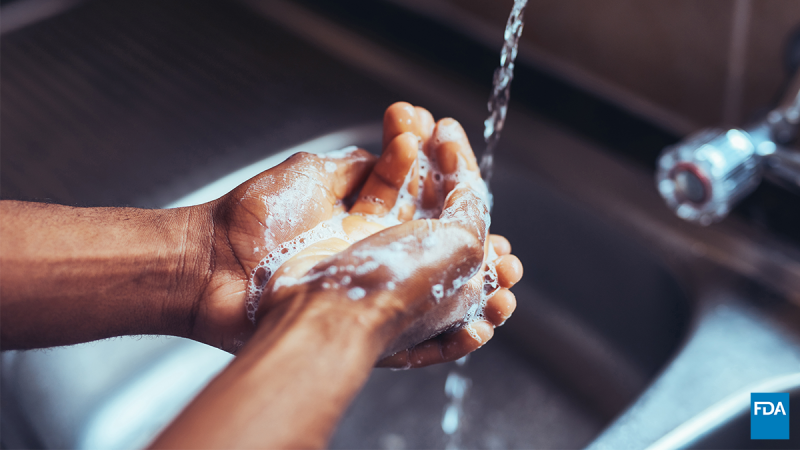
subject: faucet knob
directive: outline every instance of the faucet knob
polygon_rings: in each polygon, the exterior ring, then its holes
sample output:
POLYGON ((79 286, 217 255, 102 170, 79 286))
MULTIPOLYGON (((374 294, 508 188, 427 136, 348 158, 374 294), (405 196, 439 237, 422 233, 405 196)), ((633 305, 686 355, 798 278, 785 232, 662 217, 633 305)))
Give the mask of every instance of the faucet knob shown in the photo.
POLYGON ((665 148, 659 159, 656 178, 658 191, 672 210, 681 218, 704 225, 708 225, 725 217, 736 203, 755 189, 761 181, 761 159, 765 152, 756 145, 762 139, 755 139, 747 132, 740 129, 707 129, 694 134, 676 145, 665 148))

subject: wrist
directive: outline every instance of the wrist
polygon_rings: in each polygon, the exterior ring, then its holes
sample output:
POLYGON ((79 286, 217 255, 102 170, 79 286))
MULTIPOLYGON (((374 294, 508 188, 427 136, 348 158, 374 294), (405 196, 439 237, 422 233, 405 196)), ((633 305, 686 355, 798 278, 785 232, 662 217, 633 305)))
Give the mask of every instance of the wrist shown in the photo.
POLYGON ((161 326, 163 333, 184 337, 191 337, 195 323, 200 300, 210 281, 213 270, 213 251, 211 247, 214 240, 213 220, 211 219, 212 207, 208 204, 168 210, 160 210, 157 219, 164 222, 162 229, 166 230, 162 242, 163 254, 169 255, 169 270, 173 281, 161 301, 161 326))

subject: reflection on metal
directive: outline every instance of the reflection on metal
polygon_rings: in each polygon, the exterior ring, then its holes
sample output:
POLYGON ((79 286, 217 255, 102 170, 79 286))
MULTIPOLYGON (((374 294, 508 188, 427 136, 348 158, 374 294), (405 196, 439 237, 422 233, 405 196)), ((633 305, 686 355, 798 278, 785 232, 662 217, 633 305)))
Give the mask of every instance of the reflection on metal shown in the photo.
POLYGON ((800 342, 791 327, 787 328, 737 296, 735 292, 721 290, 702 294, 701 300, 704 305, 698 313, 696 328, 689 337, 683 349, 633 405, 587 448, 591 450, 613 450, 623 448, 681 448, 681 445, 667 445, 678 442, 688 442, 701 438, 700 433, 730 419, 741 406, 741 395, 751 389, 777 390, 800 384, 800 342))
POLYGON ((669 207, 680 217, 688 221, 706 225, 719 221, 726 217, 736 203, 749 194, 759 185, 763 176, 767 176, 794 189, 800 188, 800 152, 784 146, 794 139, 800 119, 800 73, 795 78, 785 98, 763 121, 744 129, 706 129, 694 134, 677 144, 665 149, 659 159, 656 177, 657 188, 669 207))
POLYGON ((196 205, 214 200, 229 192, 243 182, 274 166, 279 164, 295 153, 304 152, 318 154, 343 148, 352 145, 363 146, 382 141, 382 123, 373 123, 346 129, 325 135, 276 153, 221 178, 198 190, 165 206, 165 208, 172 208, 196 205))
POLYGON ((686 447, 712 432, 719 427, 740 415, 749 412, 751 393, 786 392, 800 388, 800 373, 793 373, 754 384, 747 388, 743 389, 712 406, 688 421, 682 424, 671 432, 648 447, 647 450, 668 450, 686 447))

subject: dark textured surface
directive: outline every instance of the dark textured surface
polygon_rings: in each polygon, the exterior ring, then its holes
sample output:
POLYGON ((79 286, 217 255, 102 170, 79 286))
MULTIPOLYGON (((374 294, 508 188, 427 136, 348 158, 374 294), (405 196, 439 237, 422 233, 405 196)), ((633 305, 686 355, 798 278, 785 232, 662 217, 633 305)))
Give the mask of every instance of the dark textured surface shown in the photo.
MULTIPOLYGON (((569 128, 573 132, 638 163, 653 167, 662 147, 675 143, 680 137, 602 98, 594 93, 578 87, 540 68, 518 60, 515 67, 511 105, 522 105, 546 118, 569 128)), ((341 21, 384 44, 424 59, 426 63, 468 80, 489 93, 494 71, 499 63, 499 48, 489 48, 479 43, 472 37, 432 18, 422 16, 402 6, 402 2, 392 2, 368 0, 341 0, 333 2, 325 0, 299 0, 304 4, 341 21)))
POLYGON ((236 4, 220 1, 111 1, 89 2, 66 13, 4 36, 0 45, 2 55, 0 121, 2 125, 0 165, 1 198, 48 201, 79 205, 114 205, 157 206, 183 195, 215 178, 275 151, 330 131, 379 119, 385 106, 400 99, 321 52, 293 38, 274 25, 254 16, 236 4))

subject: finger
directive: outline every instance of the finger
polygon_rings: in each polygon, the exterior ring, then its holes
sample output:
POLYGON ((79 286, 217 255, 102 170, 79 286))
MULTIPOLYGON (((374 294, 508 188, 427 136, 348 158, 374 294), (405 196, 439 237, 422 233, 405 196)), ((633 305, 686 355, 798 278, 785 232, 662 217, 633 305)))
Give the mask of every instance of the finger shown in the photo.
POLYGON ((495 253, 499 256, 507 255, 511 253, 511 245, 509 241, 504 237, 500 235, 492 234, 489 238, 490 242, 494 249, 495 253))
POLYGON ((510 317, 516 308, 516 300, 515 296, 509 289, 501 288, 488 299, 484 311, 484 315, 488 321, 492 323, 495 326, 500 326, 510 317))
POLYGON ((514 255, 505 255, 497 259, 496 268, 498 277, 498 281, 501 287, 505 288, 509 288, 516 284, 522 277, 523 273, 523 267, 521 261, 514 255))
POLYGON ((324 182, 336 199, 340 200, 346 198, 362 185, 376 163, 376 157, 363 149, 357 149, 347 152, 333 152, 329 154, 323 154, 320 159, 322 168, 324 171, 324 182))
POLYGON ((435 127, 435 123, 432 114, 424 108, 416 106, 415 109, 418 126, 418 136, 422 139, 423 147, 426 155, 428 154, 427 149, 427 145, 433 133, 435 127))
POLYGON ((488 230, 490 222, 490 213, 486 198, 483 193, 476 191, 472 185, 461 185, 459 188, 452 191, 445 200, 445 204, 440 218, 446 220, 447 226, 460 226, 478 238, 485 251, 485 243, 488 236, 488 230))
POLYGON ((479 177, 478 169, 476 160, 463 129, 455 120, 447 118, 439 121, 436 125, 432 136, 428 145, 431 162, 431 167, 428 177, 423 181, 424 185, 421 200, 423 208, 427 210, 440 206, 442 202, 453 189, 459 178, 479 177), (459 177, 455 175, 462 171, 469 177, 459 177))
POLYGON ((358 199, 350 211, 354 213, 385 215, 394 207, 404 185, 411 197, 402 200, 408 202, 407 210, 403 212, 403 216, 413 215, 413 209, 419 185, 415 182, 417 175, 416 159, 420 143, 416 135, 410 132, 404 132, 393 139, 387 146, 366 182, 358 199))
MULTIPOLYGON (((438 121, 431 140, 432 150, 437 162, 439 171, 445 176, 454 174, 460 170, 465 170, 473 172, 478 172, 477 161, 464 131, 460 124, 452 118, 446 118, 438 121)), ((456 180, 444 180, 444 189, 445 195, 452 190, 456 180)))
POLYGON ((352 241, 359 241, 386 228, 383 224, 376 223, 367 219, 366 217, 358 215, 347 215, 342 221, 342 226, 343 230, 352 241))
POLYGON ((380 361, 376 366, 380 367, 407 368, 418 368, 440 363, 457 360, 482 346, 491 339, 494 333, 494 326, 485 320, 472 323, 457 331, 440 335, 417 345, 407 350, 399 352, 380 361))
POLYGON ((397 102, 390 106, 386 111, 384 115, 383 130, 383 139, 382 148, 386 148, 391 141, 402 133, 410 132, 421 138, 423 142, 427 142, 433 132, 434 124, 433 118, 429 112, 423 108, 415 107, 408 103, 404 102, 397 102))

